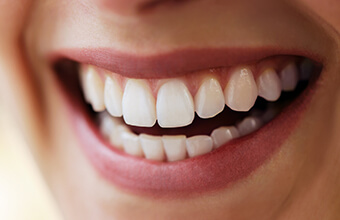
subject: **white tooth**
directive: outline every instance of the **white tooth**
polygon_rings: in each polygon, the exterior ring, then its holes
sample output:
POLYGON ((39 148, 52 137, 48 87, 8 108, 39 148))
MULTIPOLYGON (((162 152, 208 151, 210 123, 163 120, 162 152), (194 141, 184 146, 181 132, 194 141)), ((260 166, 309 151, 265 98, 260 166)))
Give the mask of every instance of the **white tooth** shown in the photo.
POLYGON ((85 74, 83 80, 84 86, 83 86, 86 99, 92 106, 93 110, 98 112, 101 111, 105 110, 104 99, 104 84, 102 80, 97 72, 92 66, 88 66, 88 68, 81 74, 85 74))
POLYGON ((109 136, 111 132, 117 125, 117 124, 109 114, 106 113, 108 112, 102 112, 104 113, 100 113, 99 117, 100 121, 100 131, 105 135, 103 136, 109 137, 109 136))
POLYGON ((187 149, 187 150, 189 157, 193 157, 205 154, 209 152, 213 149, 213 143, 212 138, 206 135, 197 135, 186 139, 187 149))
POLYGON ((241 136, 244 136, 253 132, 257 130, 261 127, 263 123, 262 123, 261 119, 260 119, 256 117, 251 117, 251 116, 244 119, 243 120, 243 121, 237 124, 237 128, 241 136))
POLYGON ((217 148, 232 140, 233 139, 238 138, 240 135, 238 131, 234 126, 229 126, 231 127, 221 127, 214 130, 213 131, 211 135, 212 139, 214 143, 214 148, 217 148))
POLYGON ((252 72, 249 68, 245 67, 243 68, 237 68, 232 72, 229 80, 224 91, 225 98, 225 102, 232 110, 239 111, 248 111, 254 104, 257 98, 258 92, 256 83, 253 76, 252 72))
POLYGON ((166 156, 168 161, 177 161, 182 160, 186 158, 186 137, 185 135, 169 136, 164 135, 162 138, 163 144, 165 150, 166 156))
POLYGON ((141 146, 144 152, 145 158, 152 160, 161 161, 163 161, 165 157, 164 152, 162 140, 163 139, 159 136, 153 136, 145 134, 141 134, 139 135, 141 146))
POLYGON ((298 81, 298 71, 296 65, 293 63, 291 63, 281 70, 280 75, 282 87, 283 92, 284 91, 292 91, 296 88, 298 81))
POLYGON ((267 69, 258 77, 257 81, 258 95, 262 97, 268 101, 275 101, 280 97, 281 93, 281 83, 280 79, 278 75, 274 69, 267 69))
POLYGON ((104 96, 104 101, 107 111, 113 116, 117 117, 121 117, 122 115, 122 92, 120 87, 117 82, 112 79, 111 77, 107 76, 105 81, 104 96))
POLYGON ((150 88, 147 84, 145 80, 135 79, 129 79, 126 84, 125 89, 123 96, 122 103, 123 116, 126 123, 130 125, 147 127, 151 127, 155 124, 156 120, 156 113, 155 100, 153 96, 150 88))
POLYGON ((109 136, 110 142, 114 147, 119 149, 123 149, 123 133, 127 133, 131 131, 126 127, 126 125, 119 124, 113 129, 112 129, 109 136))
POLYGON ((143 157, 143 152, 140 143, 139 137, 135 134, 131 132, 122 132, 121 137, 123 141, 124 150, 127 154, 139 157, 143 157))
POLYGON ((189 125, 193 121, 194 117, 194 105, 192 96, 183 82, 179 80, 171 80, 162 85, 158 92, 157 101, 157 114, 158 124, 162 127, 179 127, 189 125))
POLYGON ((300 66, 300 79, 303 80, 309 80, 310 77, 313 71, 314 64, 313 63, 310 59, 305 58, 301 63, 300 66))
POLYGON ((219 113, 223 111, 225 104, 223 92, 219 82, 214 78, 209 78, 204 80, 204 81, 197 92, 195 96, 195 109, 199 117, 204 118, 210 118, 215 116, 219 113))

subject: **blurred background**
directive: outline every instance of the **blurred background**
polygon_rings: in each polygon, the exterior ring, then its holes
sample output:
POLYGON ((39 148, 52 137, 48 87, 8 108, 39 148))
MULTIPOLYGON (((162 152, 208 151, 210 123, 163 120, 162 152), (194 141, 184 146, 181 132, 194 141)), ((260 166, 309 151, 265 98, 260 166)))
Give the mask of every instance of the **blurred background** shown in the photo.
POLYGON ((58 211, 50 193, 47 187, 42 179, 36 166, 24 141, 16 127, 11 121, 7 109, 0 105, 0 220, 61 220, 61 216, 58 211))

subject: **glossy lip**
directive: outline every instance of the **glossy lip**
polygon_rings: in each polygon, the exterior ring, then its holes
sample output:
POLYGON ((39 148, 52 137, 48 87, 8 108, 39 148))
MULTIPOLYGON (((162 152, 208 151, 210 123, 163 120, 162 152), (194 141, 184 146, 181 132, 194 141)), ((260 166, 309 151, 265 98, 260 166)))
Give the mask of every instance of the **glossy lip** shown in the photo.
POLYGON ((269 47, 265 48, 221 48, 217 49, 207 48, 189 48, 166 53, 146 55, 140 56, 140 55, 124 53, 108 48, 72 48, 59 50, 48 55, 48 60, 52 65, 61 59, 68 59, 76 61, 83 64, 90 64, 130 78, 170 78, 179 76, 201 70, 220 67, 228 67, 240 64, 245 64, 260 60, 275 55, 287 55, 308 57, 313 60, 320 63, 322 62, 321 57, 309 51, 301 50, 290 50, 269 47))
MULTIPOLYGON (((134 157, 126 154, 112 147, 108 142, 104 140, 98 128, 85 112, 83 105, 80 100, 76 100, 67 94, 59 82, 57 83, 68 111, 69 118, 74 128, 75 134, 78 138, 80 147, 83 149, 90 161, 100 174, 110 182, 124 190, 137 194, 158 197, 172 197, 179 198, 185 196, 199 195, 203 192, 209 192, 228 187, 238 180, 248 176, 267 161, 283 144, 299 123, 300 119, 307 108, 316 88, 316 83, 314 82, 294 101, 288 106, 273 120, 256 132, 230 142, 216 150, 201 156, 176 162, 168 163, 162 163, 134 157)), ((73 53, 66 56, 81 62, 79 57, 72 57, 73 53)), ((96 53, 90 57, 96 57, 97 61, 101 59, 96 53)), ((128 58, 132 56, 127 56, 125 61, 129 64, 128 58)), ((90 61, 85 59, 82 63, 87 63, 90 61)), ((268 53, 260 53, 261 56, 268 53)), ((59 54, 59 57, 66 57, 59 54)), ((105 53, 100 56, 107 55, 105 53)))

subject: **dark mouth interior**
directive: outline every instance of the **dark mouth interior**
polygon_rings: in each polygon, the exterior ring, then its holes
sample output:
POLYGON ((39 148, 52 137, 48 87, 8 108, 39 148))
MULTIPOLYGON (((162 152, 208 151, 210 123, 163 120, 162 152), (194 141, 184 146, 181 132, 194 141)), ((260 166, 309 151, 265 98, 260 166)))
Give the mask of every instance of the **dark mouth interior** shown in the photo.
MULTIPOLYGON (((321 72, 323 66, 318 63, 314 62, 314 69, 310 79, 307 81, 300 80, 295 90, 291 92, 282 92, 280 98, 274 102, 269 102, 262 98, 258 97, 255 104, 251 110, 247 112, 237 112, 230 109, 229 107, 225 106, 224 111, 212 118, 208 119, 202 119, 196 115, 193 123, 187 126, 179 128, 162 128, 156 123, 152 128, 139 127, 127 125, 131 130, 137 134, 144 133, 154 135, 176 135, 183 134, 187 136, 200 135, 210 135, 213 130, 219 127, 224 126, 234 125, 246 117, 251 115, 260 116, 269 108, 274 108, 279 113, 304 91, 308 86, 316 81, 321 72)), ((78 75, 79 67, 79 63, 66 59, 62 59, 55 63, 54 67, 57 77, 60 82, 60 84, 67 93, 68 97, 72 98, 72 102, 84 109, 88 115, 92 118, 95 123, 98 123, 97 116, 98 118, 98 113, 94 112, 89 104, 86 103, 82 93, 78 75)), ((303 60, 302 56, 299 60, 303 60)))

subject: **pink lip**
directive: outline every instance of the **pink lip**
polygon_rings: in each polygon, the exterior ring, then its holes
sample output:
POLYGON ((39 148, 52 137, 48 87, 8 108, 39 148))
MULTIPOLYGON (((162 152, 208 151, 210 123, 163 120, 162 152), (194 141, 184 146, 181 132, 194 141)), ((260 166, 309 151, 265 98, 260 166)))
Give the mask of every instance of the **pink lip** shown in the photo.
POLYGON ((286 50, 278 48, 255 48, 251 49, 241 48, 227 48, 213 49, 209 48, 201 49, 189 49, 174 51, 168 53, 148 55, 139 55, 123 53, 109 48, 104 48, 80 49, 75 48, 71 49, 64 49, 48 55, 50 63, 54 63, 58 60, 64 58, 70 59, 81 63, 94 65, 122 75, 131 78, 166 78, 179 76, 188 73, 200 70, 219 67, 226 67, 238 64, 245 64, 260 60, 273 55, 291 55, 308 57, 318 62, 321 60, 317 55, 303 50, 286 50))
MULTIPOLYGON (((207 192, 224 188, 239 180, 248 176, 267 161, 283 144, 297 126, 311 99, 315 90, 315 83, 308 88, 276 118, 255 133, 233 141, 208 154, 178 162, 168 163, 161 163, 133 157, 125 154, 115 149, 102 138, 97 127, 87 115, 81 103, 65 92, 58 83, 62 95, 69 113, 69 118, 73 126, 80 145, 91 162, 98 172, 110 182, 124 190, 138 194, 159 197, 179 197, 207 192)), ((179 56, 177 52, 153 58, 147 57, 122 56, 118 53, 118 58, 112 58, 111 50, 97 50, 86 50, 82 52, 78 50, 69 50, 52 55, 52 60, 66 57, 79 62, 93 64, 128 75, 129 70, 133 70, 131 74, 137 76, 137 68, 141 68, 141 77, 150 77, 155 76, 157 70, 164 71, 162 75, 174 77, 173 73, 183 69, 187 70, 209 66, 216 66, 223 58, 213 59, 207 58, 211 63, 201 58, 202 64, 195 66, 198 62, 194 58, 200 55, 190 54, 193 52, 185 52, 179 56), (173 69, 175 62, 179 62, 179 68, 173 69), (186 54, 191 58, 184 64, 186 54), (171 62, 165 62, 161 59, 173 60, 171 62), (152 66, 159 61, 163 61, 158 65, 152 66), (141 61, 145 60, 146 64, 141 61)), ((256 51, 250 52, 251 56, 244 58, 237 57, 228 61, 227 65, 240 60, 247 60, 273 55, 273 50, 266 50, 256 55, 256 51)), ((215 58, 223 52, 218 49, 217 54, 215 58)), ((293 55, 303 55, 304 53, 297 52, 293 55)))

